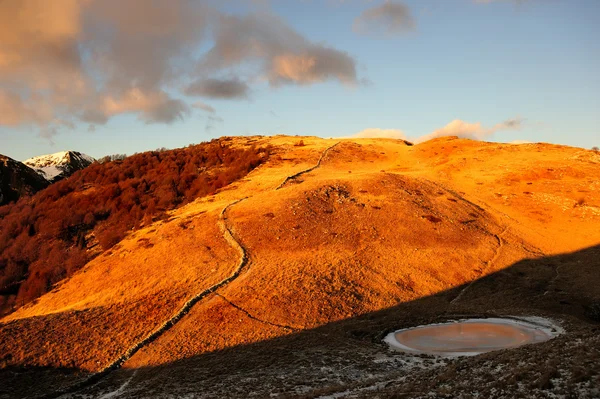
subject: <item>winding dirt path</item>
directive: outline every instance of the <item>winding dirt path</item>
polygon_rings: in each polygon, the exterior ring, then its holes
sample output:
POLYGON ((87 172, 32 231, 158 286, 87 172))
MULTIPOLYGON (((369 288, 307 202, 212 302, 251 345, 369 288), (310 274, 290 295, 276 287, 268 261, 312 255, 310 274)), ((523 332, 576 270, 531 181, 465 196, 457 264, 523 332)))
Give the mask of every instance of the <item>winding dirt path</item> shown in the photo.
POLYGON ((274 190, 278 190, 284 187, 288 182, 293 180, 302 175, 310 172, 320 167, 321 163, 326 156, 330 150, 337 146, 341 142, 337 142, 324 150, 321 155, 316 165, 312 166, 312 167, 292 175, 286 177, 285 180, 274 190))
POLYGON ((180 310, 167 320, 158 328, 141 340, 136 343, 115 360, 96 373, 81 382, 63 390, 42 396, 40 397, 45 399, 56 398, 68 394, 73 393, 93 385, 113 371, 119 368, 136 353, 141 349, 154 341, 170 329, 187 314, 196 303, 235 280, 249 264, 246 250, 243 246, 234 236, 232 231, 227 222, 227 212, 229 208, 247 199, 247 197, 233 201, 222 209, 219 222, 225 238, 232 247, 236 248, 240 255, 238 265, 233 273, 228 277, 215 284, 209 288, 200 292, 184 303, 180 310))
POLYGON ((280 324, 261 319, 257 317, 250 313, 245 309, 229 300, 223 295, 216 293, 215 295, 221 298, 231 306, 244 314, 251 319, 267 325, 283 329, 290 331, 300 331, 301 328, 285 325, 280 324))
POLYGON ((97 399, 111 399, 119 396, 123 393, 124 393, 127 387, 136 375, 138 371, 139 370, 135 370, 129 378, 116 390, 103 395, 97 399))
MULTIPOLYGON (((505 227, 500 234, 493 234, 498 243, 495 253, 491 260, 488 261, 486 268, 481 273, 485 273, 498 259, 504 246, 504 241, 502 237, 507 233, 509 227, 505 227)), ((453 300, 451 300, 449 304, 452 305, 458 302, 462 297, 479 279, 475 279, 465 286, 453 300)))
MULTIPOLYGON (((111 372, 119 368, 141 349, 150 344, 170 329, 187 314, 196 303, 237 279, 248 265, 249 259, 246 248, 237 240, 228 224, 227 211, 233 206, 249 198, 245 197, 236 200, 225 206, 220 213, 219 224, 225 238, 228 243, 239 252, 240 256, 237 268, 230 276, 207 289, 200 292, 187 301, 174 315, 143 339, 132 346, 114 361, 86 379, 68 388, 41 396, 40 399, 52 399, 76 392, 94 385, 111 372)), ((322 152, 317 164, 307 169, 287 177, 275 190, 279 190, 288 182, 319 167, 329 151, 341 142, 337 142, 327 148, 322 152)), ((256 318, 244 309, 233 303, 221 295, 217 294, 232 306, 243 312, 251 318, 260 322, 277 327, 294 331, 300 330, 294 327, 276 324, 256 318)))

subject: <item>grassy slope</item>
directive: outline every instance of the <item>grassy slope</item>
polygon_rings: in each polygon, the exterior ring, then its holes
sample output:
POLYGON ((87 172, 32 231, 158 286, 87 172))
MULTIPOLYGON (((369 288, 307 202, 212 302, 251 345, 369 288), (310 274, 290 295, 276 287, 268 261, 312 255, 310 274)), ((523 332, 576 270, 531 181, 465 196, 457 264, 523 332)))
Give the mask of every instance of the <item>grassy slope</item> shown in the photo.
MULTIPOLYGON (((321 166, 276 190, 285 177, 314 166, 325 149, 338 141, 303 137, 305 146, 293 146, 300 138, 278 137, 263 139, 276 147, 280 155, 249 174, 246 178, 219 193, 174 211, 170 220, 135 233, 107 255, 96 259, 51 293, 2 320, 1 331, 4 365, 51 365, 96 370, 158 326, 187 299, 232 272, 239 254, 227 243, 218 227, 219 212, 233 200, 249 198, 231 208, 227 216, 236 236, 250 254, 250 267, 236 280, 192 309, 174 328, 129 360, 127 367, 153 366, 216 350, 259 341, 370 312, 438 293, 501 269, 523 258, 577 250, 600 242, 600 190, 594 176, 600 175, 600 157, 592 152, 574 148, 536 144, 515 146, 443 138, 411 147, 394 140, 346 140, 329 151, 321 166), (22 346, 22 336, 29 338, 27 347, 22 346)), ((446 302, 459 295, 455 290, 448 294, 446 302)))

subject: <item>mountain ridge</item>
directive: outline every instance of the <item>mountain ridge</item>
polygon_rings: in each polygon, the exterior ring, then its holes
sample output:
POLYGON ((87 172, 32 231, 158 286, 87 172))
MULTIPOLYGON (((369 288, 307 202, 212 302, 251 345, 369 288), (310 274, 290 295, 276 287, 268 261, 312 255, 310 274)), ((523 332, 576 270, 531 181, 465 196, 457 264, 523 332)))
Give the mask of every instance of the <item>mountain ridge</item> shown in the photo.
POLYGON ((0 206, 12 202, 17 201, 22 195, 31 195, 40 190, 47 187, 49 183, 38 174, 35 170, 20 162, 9 157, 0 154, 0 206))
POLYGON ((51 183, 56 182, 70 176, 77 171, 83 169, 97 160, 80 152, 67 150, 55 153, 37 156, 28 159, 22 162, 35 170, 43 177, 51 183))

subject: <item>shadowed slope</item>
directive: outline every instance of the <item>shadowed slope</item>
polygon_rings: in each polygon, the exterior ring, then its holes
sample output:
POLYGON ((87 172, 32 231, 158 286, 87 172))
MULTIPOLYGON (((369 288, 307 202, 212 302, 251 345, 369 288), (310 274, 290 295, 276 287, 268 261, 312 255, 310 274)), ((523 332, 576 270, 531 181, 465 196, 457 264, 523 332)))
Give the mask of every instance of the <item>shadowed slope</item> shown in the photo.
MULTIPOLYGON (((117 390, 129 381, 121 397, 162 397, 195 395, 211 397, 247 397, 249 392, 258 397, 266 397, 272 394, 300 398, 318 397, 323 394, 348 391, 355 397, 423 397, 427 395, 465 397, 474 393, 488 398, 495 393, 500 397, 543 397, 554 393, 585 398, 595 398, 593 389, 600 381, 600 345, 597 322, 585 315, 594 299, 600 298, 597 270, 600 266, 600 246, 573 253, 521 261, 505 269, 478 280, 462 301, 461 317, 490 317, 506 315, 543 316, 559 321, 567 332, 549 342, 481 355, 474 358, 437 360, 430 358, 412 358, 401 352, 390 351, 381 340, 387 333, 397 329, 458 318, 457 313, 443 314, 449 307, 449 300, 463 287, 458 287, 438 294, 399 304, 390 308, 280 337, 187 357, 162 365, 120 369, 96 385, 77 393, 97 397, 117 390), (563 265, 564 276, 555 286, 563 292, 561 299, 543 294, 553 276, 552 267, 558 264, 563 265), (595 276, 587 293, 573 288, 572 281, 580 272, 595 276), (555 379, 553 384, 545 385, 548 370, 555 379), (491 290, 496 294, 495 299, 487 304, 485 300, 491 290)), ((35 397, 34 392, 58 386, 57 381, 38 381, 38 385, 26 386, 21 383, 31 375, 43 375, 43 371, 32 369, 13 373, 7 371, 0 374, 5 387, 12 387, 5 397, 35 397)), ((252 322, 243 312, 230 307, 224 315, 245 325, 252 322)), ((203 335, 189 338, 200 339, 215 333, 210 328, 219 325, 219 321, 206 320, 203 335)), ((251 324, 256 329, 262 328, 262 323, 251 324)), ((230 331, 224 338, 236 332, 230 331)))

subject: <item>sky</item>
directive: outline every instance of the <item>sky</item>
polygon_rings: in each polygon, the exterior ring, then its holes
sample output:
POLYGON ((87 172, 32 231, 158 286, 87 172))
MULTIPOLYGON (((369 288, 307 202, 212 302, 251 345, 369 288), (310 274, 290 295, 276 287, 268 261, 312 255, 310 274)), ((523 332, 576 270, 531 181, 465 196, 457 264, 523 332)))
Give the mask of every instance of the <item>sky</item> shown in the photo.
POLYGON ((0 2, 0 153, 22 161, 32 156, 72 149, 97 157, 118 153, 130 154, 163 147, 176 148, 223 136, 288 134, 328 137, 394 137, 417 142, 448 135, 498 142, 547 142, 587 148, 600 145, 600 0, 415 0, 393 1, 357 0, 205 0, 22 0, 0 2))

